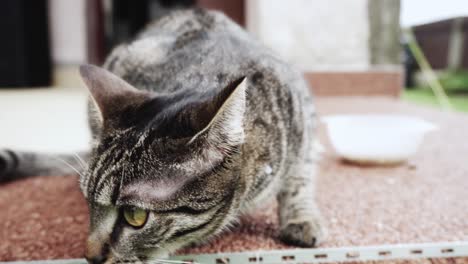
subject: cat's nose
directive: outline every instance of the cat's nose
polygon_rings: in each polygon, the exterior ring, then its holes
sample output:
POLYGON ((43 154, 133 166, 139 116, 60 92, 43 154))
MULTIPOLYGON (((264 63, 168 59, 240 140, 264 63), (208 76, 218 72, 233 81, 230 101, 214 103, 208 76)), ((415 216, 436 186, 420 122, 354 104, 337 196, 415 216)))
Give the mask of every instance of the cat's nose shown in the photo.
POLYGON ((107 257, 106 256, 98 255, 96 256, 89 257, 87 256, 85 257, 89 264, 103 264, 107 259, 107 257))
POLYGON ((108 258, 109 250, 109 245, 107 242, 103 242, 98 240, 91 239, 89 238, 87 242, 85 257, 89 264, 100 264, 105 263, 108 258))

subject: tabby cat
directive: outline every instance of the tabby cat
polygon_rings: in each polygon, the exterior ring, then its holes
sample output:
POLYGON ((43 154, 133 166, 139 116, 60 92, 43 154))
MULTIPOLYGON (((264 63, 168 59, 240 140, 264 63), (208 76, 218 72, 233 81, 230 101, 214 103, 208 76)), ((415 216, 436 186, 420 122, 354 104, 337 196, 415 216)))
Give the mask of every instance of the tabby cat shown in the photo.
MULTIPOLYGON (((117 46, 107 59, 103 68, 88 65, 80 68, 81 76, 90 92, 89 117, 93 137, 91 152, 86 154, 87 170, 80 176, 80 186, 90 208, 90 233, 87 246, 86 257, 90 263, 147 262, 170 253, 184 246, 205 241, 224 230, 240 215, 257 208, 267 199, 276 197, 279 203, 280 239, 296 246, 312 247, 325 237, 320 215, 314 199, 314 179, 318 154, 314 147, 315 113, 307 85, 300 73, 253 39, 239 26, 220 13, 198 9, 173 12, 150 25, 133 42, 117 46)), ((73 155, 52 155, 5 150, 0 150, 0 181, 6 181, 36 175, 66 174, 74 172, 62 162, 78 167, 73 155)))

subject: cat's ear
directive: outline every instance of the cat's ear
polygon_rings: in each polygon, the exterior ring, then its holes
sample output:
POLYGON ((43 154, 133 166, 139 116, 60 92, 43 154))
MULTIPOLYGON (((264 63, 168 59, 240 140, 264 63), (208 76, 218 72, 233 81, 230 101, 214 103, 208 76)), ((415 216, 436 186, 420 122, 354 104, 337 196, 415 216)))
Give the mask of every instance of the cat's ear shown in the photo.
POLYGON ((236 80, 223 89, 220 93, 216 95, 214 99, 206 103, 203 110, 209 109, 209 114, 205 114, 205 127, 192 138, 189 143, 190 144, 201 138, 210 145, 215 147, 221 151, 228 150, 234 146, 238 146, 244 142, 244 133, 243 122, 246 109, 246 100, 247 78, 243 77, 236 80))
POLYGON ((122 110, 132 106, 140 104, 149 98, 149 94, 138 90, 134 87, 119 77, 104 69, 93 65, 82 65, 80 68, 80 74, 84 82, 89 90, 94 103, 99 112, 101 120, 105 123, 120 114, 122 110))

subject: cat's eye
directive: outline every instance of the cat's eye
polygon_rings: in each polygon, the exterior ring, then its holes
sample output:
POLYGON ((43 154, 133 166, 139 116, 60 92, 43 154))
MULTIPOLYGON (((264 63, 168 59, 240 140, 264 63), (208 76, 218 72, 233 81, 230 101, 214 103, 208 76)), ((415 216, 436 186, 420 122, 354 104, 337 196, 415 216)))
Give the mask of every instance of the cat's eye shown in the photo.
POLYGON ((130 226, 137 227, 141 227, 146 223, 148 216, 148 211, 139 208, 133 207, 129 207, 131 208, 124 208, 123 211, 123 215, 125 220, 130 226))

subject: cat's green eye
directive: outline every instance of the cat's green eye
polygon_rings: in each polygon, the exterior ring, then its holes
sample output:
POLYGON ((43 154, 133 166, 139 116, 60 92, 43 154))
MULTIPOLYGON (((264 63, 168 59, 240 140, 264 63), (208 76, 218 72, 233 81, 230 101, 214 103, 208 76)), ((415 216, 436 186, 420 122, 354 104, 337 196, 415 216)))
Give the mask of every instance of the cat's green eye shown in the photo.
POLYGON ((129 208, 124 208, 123 211, 123 215, 126 221, 130 226, 137 227, 141 227, 146 223, 148 216, 148 211, 139 208, 131 207, 129 208))

